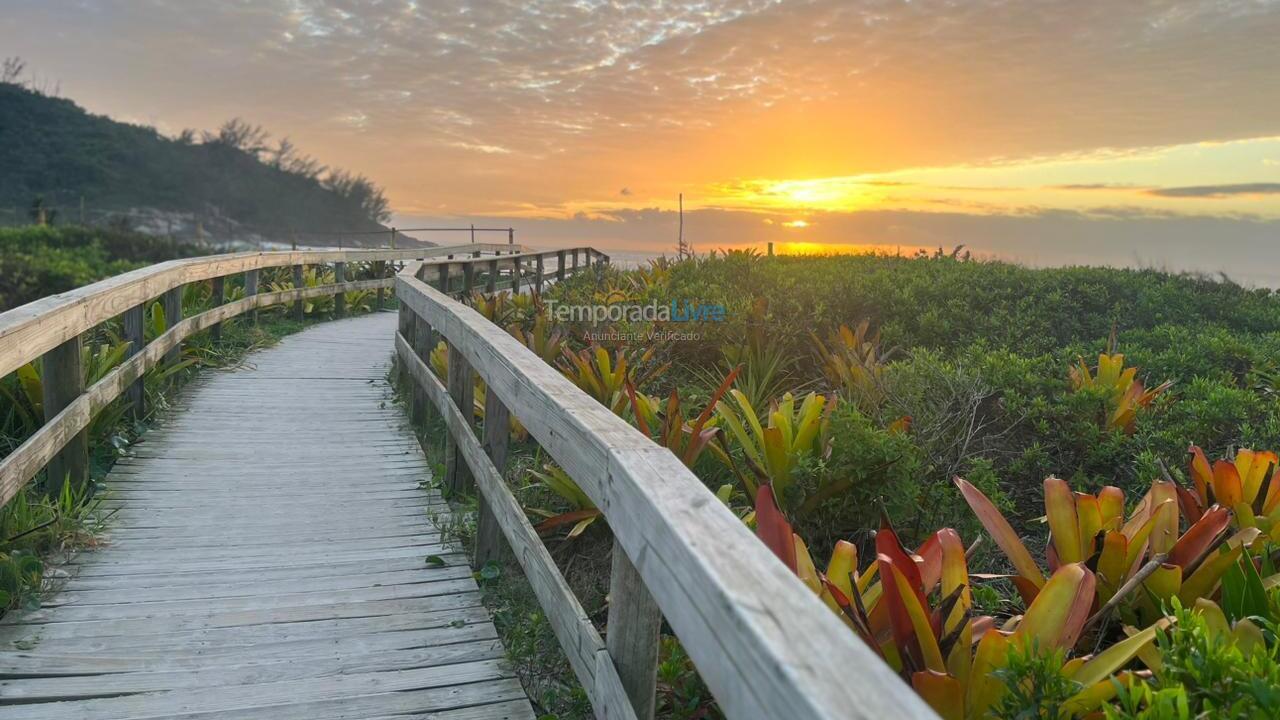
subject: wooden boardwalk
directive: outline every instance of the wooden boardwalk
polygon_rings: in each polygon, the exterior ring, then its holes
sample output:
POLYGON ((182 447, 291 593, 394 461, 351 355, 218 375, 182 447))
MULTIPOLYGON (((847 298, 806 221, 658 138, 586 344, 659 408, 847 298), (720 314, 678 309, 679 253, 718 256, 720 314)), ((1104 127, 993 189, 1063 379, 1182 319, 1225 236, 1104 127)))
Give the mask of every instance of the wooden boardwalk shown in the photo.
POLYGON ((78 556, 62 589, 37 610, 7 617, 0 631, 0 718, 97 720, 166 717, 234 719, 427 718, 446 720, 534 717, 530 703, 503 661, 503 651, 463 553, 439 534, 428 515, 449 512, 437 493, 419 487, 431 472, 385 382, 396 326, 395 314, 384 313, 317 325, 251 357, 243 369, 205 373, 183 395, 182 401, 109 475, 109 502, 118 507, 105 548, 78 556))

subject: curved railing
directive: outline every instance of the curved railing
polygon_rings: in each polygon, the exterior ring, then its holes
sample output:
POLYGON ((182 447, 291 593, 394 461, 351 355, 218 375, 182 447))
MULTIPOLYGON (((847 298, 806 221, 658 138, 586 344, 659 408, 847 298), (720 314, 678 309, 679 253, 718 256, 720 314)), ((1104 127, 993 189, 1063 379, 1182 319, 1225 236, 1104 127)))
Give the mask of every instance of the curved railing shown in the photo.
POLYGON ((434 259, 440 273, 465 280, 457 289, 469 289, 477 267, 488 274, 485 285, 494 285, 505 271, 504 282, 518 286, 522 279, 541 285, 545 259, 557 259, 555 274, 578 268, 581 252, 588 267, 593 258, 604 256, 589 248, 535 253, 515 244, 476 244, 392 250, 366 250, 251 252, 207 256, 160 263, 36 301, 0 314, 0 378, 35 360, 41 360, 45 424, 0 462, 0 506, 6 503, 46 466, 54 484, 87 476, 87 441, 84 432, 94 416, 124 394, 140 416, 143 402, 142 378, 148 370, 179 354, 183 340, 205 329, 217 333, 221 322, 253 310, 293 302, 296 315, 301 316, 305 299, 335 295, 337 314, 343 314, 343 292, 376 289, 380 308, 385 292, 395 285, 386 265, 434 259), (100 325, 122 316, 126 341, 131 343, 126 360, 93 385, 84 387, 80 337, 100 325), (214 308, 183 320, 181 298, 186 284, 211 281, 214 308), (259 292, 259 272, 265 269, 292 267, 295 288, 272 292, 259 292), (144 340, 144 309, 158 298, 162 299, 168 329, 148 343, 144 340), (302 288, 305 267, 333 264, 335 283, 302 288), (226 277, 243 274, 244 298, 224 303, 226 277), (346 281, 345 275, 349 263, 373 263, 372 279, 346 281))
POLYGON ((646 719, 653 716, 659 629, 665 616, 723 710, 730 718, 896 720, 937 716, 722 504, 680 460, 583 392, 508 333, 445 293, 452 288, 445 279, 430 287, 431 267, 409 267, 398 276, 396 286, 402 316, 395 349, 402 367, 442 417, 447 427, 445 484, 453 493, 478 487, 481 498, 475 563, 482 564, 509 547, 522 567, 598 717, 646 719), (502 477, 511 414, 600 507, 615 539, 606 641, 570 589, 502 477), (449 346, 447 388, 428 366, 427 358, 441 336, 449 346), (477 439, 472 411, 475 372, 484 380, 487 393, 481 439, 477 439))

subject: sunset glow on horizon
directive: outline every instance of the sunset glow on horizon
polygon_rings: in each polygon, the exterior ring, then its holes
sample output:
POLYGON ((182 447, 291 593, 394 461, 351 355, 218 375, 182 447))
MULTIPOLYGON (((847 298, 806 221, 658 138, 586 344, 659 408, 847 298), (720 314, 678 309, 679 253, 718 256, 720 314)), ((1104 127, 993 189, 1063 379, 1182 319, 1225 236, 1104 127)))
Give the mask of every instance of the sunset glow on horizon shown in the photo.
POLYGON ((1280 5, 1271 1, 975 3, 742 0, 679 1, 655 6, 609 2, 394 2, 368 7, 318 0, 276 0, 250 5, 193 4, 165 1, 120 5, 91 0, 75 6, 16 0, 0 20, 5 48, 86 108, 175 135, 184 128, 210 128, 234 116, 262 125, 325 163, 361 172, 385 187, 400 225, 489 222, 515 226, 525 242, 555 246, 584 241, 615 249, 666 250, 674 245, 682 194, 686 236, 701 248, 794 241, 892 248, 968 245, 976 251, 1033 262, 1157 262, 1247 271, 1280 228, 1280 52, 1280 5), (1206 252, 1193 246, 1208 233, 1217 246, 1206 252))

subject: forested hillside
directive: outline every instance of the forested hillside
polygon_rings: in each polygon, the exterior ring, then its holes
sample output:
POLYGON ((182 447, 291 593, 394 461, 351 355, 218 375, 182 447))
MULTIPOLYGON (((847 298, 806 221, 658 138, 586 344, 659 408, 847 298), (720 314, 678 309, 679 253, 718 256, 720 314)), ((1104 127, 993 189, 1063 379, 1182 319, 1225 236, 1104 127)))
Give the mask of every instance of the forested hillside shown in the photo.
POLYGON ((78 220, 81 204, 102 216, 105 210, 120 211, 118 223, 129 223, 126 211, 143 209, 188 215, 203 228, 234 227, 269 238, 323 231, 377 231, 390 216, 387 201, 378 187, 362 176, 322 166, 317 160, 299 153, 285 137, 274 141, 264 129, 236 119, 228 122, 215 132, 183 131, 177 138, 166 137, 153 128, 127 124, 87 112, 70 100, 51 96, 27 86, 15 72, 0 81, 0 205, 9 217, 0 217, 0 223, 13 224, 35 218, 44 207, 54 222, 78 220))

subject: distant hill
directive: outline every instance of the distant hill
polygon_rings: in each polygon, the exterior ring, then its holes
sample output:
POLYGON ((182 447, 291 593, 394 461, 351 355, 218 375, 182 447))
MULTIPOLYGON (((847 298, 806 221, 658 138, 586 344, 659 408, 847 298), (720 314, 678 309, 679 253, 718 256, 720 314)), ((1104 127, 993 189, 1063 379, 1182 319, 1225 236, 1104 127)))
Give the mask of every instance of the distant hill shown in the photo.
POLYGON ((381 190, 365 177, 327 168, 297 151, 286 139, 268 145, 269 135, 262 129, 234 119, 215 132, 184 131, 180 137, 169 138, 149 127, 127 124, 87 112, 70 100, 52 97, 15 82, 0 82, 0 224, 20 224, 42 215, 53 222, 79 222, 83 205, 86 223, 130 228, 178 237, 199 235, 212 242, 246 240, 332 244, 335 239, 310 232, 364 232, 382 230, 391 213, 381 190))

